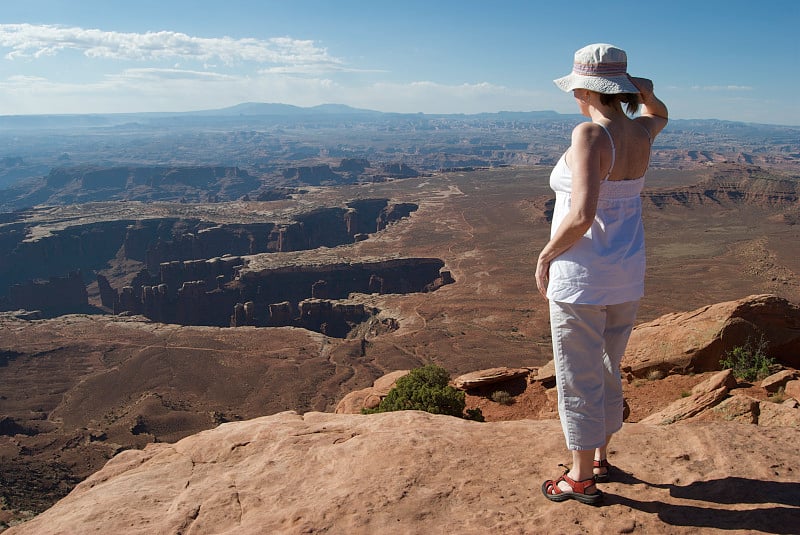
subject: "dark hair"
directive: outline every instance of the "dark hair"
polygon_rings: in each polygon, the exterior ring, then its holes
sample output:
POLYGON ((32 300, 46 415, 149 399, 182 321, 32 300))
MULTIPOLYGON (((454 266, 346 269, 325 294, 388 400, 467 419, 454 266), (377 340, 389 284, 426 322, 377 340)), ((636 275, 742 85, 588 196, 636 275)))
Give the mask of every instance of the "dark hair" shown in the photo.
POLYGON ((617 103, 625 103, 626 112, 630 115, 634 115, 638 110, 641 103, 641 99, 639 93, 628 93, 608 94, 600 93, 600 102, 604 105, 614 105, 617 103))

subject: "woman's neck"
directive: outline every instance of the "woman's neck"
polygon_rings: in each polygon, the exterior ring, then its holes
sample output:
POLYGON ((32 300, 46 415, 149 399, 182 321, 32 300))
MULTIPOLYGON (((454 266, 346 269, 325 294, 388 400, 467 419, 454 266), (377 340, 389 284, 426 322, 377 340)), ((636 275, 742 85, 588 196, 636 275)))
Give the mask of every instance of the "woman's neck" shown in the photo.
POLYGON ((598 101, 597 105, 590 105, 588 108, 589 114, 589 118, 594 122, 610 123, 610 122, 628 117, 623 111, 620 106, 615 107, 611 106, 600 105, 598 101))

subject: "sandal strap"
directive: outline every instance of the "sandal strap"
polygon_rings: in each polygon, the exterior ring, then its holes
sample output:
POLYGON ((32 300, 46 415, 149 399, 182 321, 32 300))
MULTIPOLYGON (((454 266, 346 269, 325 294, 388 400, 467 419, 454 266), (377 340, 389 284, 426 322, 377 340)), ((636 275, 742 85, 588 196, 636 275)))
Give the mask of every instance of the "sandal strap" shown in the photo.
POLYGON ((553 495, 562 494, 564 491, 557 484, 564 479, 565 474, 554 480, 547 480, 545 483, 547 494, 553 495))
POLYGON ((595 486, 595 482, 594 477, 579 481, 575 481, 566 474, 564 474, 560 479, 565 481, 572 488, 573 492, 584 494, 587 494, 586 490, 590 488, 595 486))
POLYGON ((586 490, 596 485, 593 477, 580 481, 576 481, 571 478, 565 473, 555 480, 549 480, 545 482, 547 493, 553 495, 561 494, 566 492, 559 487, 558 483, 562 481, 566 482, 571 488, 572 492, 580 494, 591 495, 595 493, 587 493, 586 490))
POLYGON ((605 468, 607 469, 611 467, 610 463, 609 463, 606 458, 601 460, 593 460, 593 468, 605 468))

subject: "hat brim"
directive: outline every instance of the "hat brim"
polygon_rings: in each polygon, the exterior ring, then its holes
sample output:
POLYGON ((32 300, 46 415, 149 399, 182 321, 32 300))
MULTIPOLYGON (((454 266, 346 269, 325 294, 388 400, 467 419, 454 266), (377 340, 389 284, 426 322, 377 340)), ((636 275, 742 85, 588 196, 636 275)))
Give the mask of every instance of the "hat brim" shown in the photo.
POLYGON ((639 89, 634 85, 627 74, 623 75, 606 77, 581 75, 573 73, 554 80, 554 83, 563 91, 568 92, 578 88, 587 89, 595 92, 608 94, 631 93, 639 93, 639 89))

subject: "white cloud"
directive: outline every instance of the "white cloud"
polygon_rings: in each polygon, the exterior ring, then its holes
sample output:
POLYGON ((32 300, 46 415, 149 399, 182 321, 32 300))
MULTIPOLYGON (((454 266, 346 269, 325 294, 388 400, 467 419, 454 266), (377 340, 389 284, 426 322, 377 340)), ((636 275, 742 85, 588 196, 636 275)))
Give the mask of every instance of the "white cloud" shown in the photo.
POLYGON ((116 75, 109 75, 106 79, 128 83, 143 80, 156 82, 167 80, 189 80, 212 81, 231 81, 239 79, 234 76, 207 71, 198 71, 181 69, 175 68, 171 69, 161 68, 140 68, 138 69, 127 69, 116 75))
POLYGON ((737 92, 744 91, 751 91, 754 89, 752 86, 732 85, 713 85, 711 86, 692 86, 692 90, 709 91, 714 91, 718 92, 723 91, 737 92))
POLYGON ((551 109, 572 103, 569 99, 558 99, 559 95, 506 87, 490 83, 445 84, 432 81, 376 82, 373 75, 387 73, 381 70, 360 70, 331 55, 314 41, 280 37, 267 39, 218 37, 203 38, 170 31, 127 33, 50 25, 0 24, 0 55, 4 49, 8 61, 25 60, 29 71, 37 65, 36 58, 73 52, 62 64, 75 59, 75 51, 83 55, 85 67, 57 70, 42 62, 43 72, 19 74, 0 80, 0 113, 96 113, 150 111, 184 111, 222 107, 249 101, 286 103, 301 106, 337 103, 389 112, 476 113, 489 111, 551 109), (114 67, 97 59, 135 61, 139 66, 114 72, 96 70, 114 67), (56 80, 50 75, 79 73, 81 78, 56 80))
POLYGON ((269 75, 274 74, 310 74, 314 75, 326 72, 353 73, 384 73, 389 72, 384 70, 364 69, 358 69, 328 63, 330 64, 304 64, 284 65, 271 67, 257 70, 259 74, 269 75))
POLYGON ((134 61, 155 60, 193 60, 203 62, 219 61, 228 65, 244 62, 253 62, 261 64, 294 65, 340 66, 343 61, 329 55, 326 49, 319 47, 312 40, 301 40, 284 37, 265 39, 245 38, 237 39, 226 37, 214 38, 194 37, 183 33, 168 31, 137 33, 127 33, 50 25, 14 24, 0 24, 0 47, 12 50, 4 56, 9 60, 55 55, 66 50, 81 51, 86 57, 134 61))

